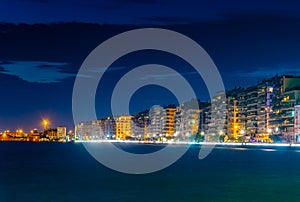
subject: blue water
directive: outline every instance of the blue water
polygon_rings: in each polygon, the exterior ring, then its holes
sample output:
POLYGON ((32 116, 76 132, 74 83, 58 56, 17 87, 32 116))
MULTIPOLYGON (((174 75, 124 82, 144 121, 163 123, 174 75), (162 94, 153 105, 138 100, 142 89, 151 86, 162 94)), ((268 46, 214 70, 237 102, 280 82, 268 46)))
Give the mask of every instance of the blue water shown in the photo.
MULTIPOLYGON (((132 175, 119 173, 103 166, 91 157, 81 144, 39 143, 8 143, 2 142, 0 146, 0 201, 135 201, 259 201, 300 201, 300 152, 296 149, 287 148, 267 149, 252 147, 241 148, 235 147, 216 147, 211 154, 203 160, 198 160, 199 146, 192 146, 189 150, 181 159, 171 166, 161 171, 145 175, 132 175)), ((156 150, 158 146, 148 145, 125 145, 118 145, 130 151, 140 152, 156 150)))

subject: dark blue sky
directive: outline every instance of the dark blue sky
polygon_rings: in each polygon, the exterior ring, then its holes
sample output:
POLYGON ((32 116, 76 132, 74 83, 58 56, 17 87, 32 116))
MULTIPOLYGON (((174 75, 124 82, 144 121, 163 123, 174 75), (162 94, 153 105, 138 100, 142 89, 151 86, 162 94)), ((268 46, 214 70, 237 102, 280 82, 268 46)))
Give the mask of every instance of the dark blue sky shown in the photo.
MULTIPOLYGON (((0 74, 0 90, 1 94, 0 117, 0 130, 5 129, 40 127, 39 123, 42 118, 49 118, 54 126, 61 125, 72 126, 72 90, 75 76, 82 62, 89 53, 103 41, 119 33, 136 28, 147 27, 159 27, 177 31, 188 36, 200 44, 209 54, 214 61, 220 72, 227 89, 231 89, 235 86, 247 86, 255 84, 261 79, 280 73, 299 75, 300 59, 300 3, 293 1, 242 1, 188 1, 127 0, 109 1, 92 1, 76 0, 72 1, 46 0, 0 0, 0 74)), ((197 86, 196 92, 199 98, 203 100, 208 99, 206 90, 200 77, 183 61, 169 54, 152 51, 144 51, 127 55, 115 62, 98 86, 96 105, 99 118, 109 114, 110 95, 116 82, 129 70, 137 66, 154 62, 171 67, 180 72, 193 86, 197 86)), ((164 89, 156 87, 148 87, 138 91, 132 99, 130 108, 133 113, 156 104, 167 104, 175 101, 174 97, 164 89)))

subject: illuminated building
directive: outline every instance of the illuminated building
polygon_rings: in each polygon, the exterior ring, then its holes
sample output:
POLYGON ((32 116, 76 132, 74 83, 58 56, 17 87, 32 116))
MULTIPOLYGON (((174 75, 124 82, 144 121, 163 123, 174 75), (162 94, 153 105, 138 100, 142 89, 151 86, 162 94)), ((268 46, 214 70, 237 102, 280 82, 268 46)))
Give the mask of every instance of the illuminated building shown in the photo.
POLYGON ((194 135, 198 133, 200 128, 200 117, 202 113, 202 110, 198 109, 183 109, 181 108, 175 120, 176 124, 175 131, 176 137, 181 140, 188 140, 190 136, 194 135), (180 117, 178 116, 179 114, 180 116, 180 117))
POLYGON ((58 141, 57 130, 58 129, 47 129, 45 131, 44 129, 43 139, 42 137, 40 141, 58 141))
POLYGON ((300 140, 300 105, 295 105, 294 122, 294 132, 296 140, 298 143, 300 140))
POLYGON ((116 130, 115 121, 112 117, 106 117, 106 118, 99 120, 98 119, 98 123, 104 136, 104 139, 115 139, 116 130))
POLYGON ((295 130, 294 131, 295 125, 295 106, 299 104, 300 100, 300 77, 294 76, 289 76, 285 75, 278 78, 279 82, 278 81, 279 85, 276 85, 271 96, 271 102, 269 112, 268 128, 267 129, 269 134, 276 135, 281 137, 283 141, 291 142, 296 140, 296 136, 297 134, 295 130))
POLYGON ((283 94, 283 98, 281 102, 281 108, 280 112, 281 116, 281 126, 279 126, 280 130, 283 134, 284 138, 290 141, 294 141, 296 138, 297 133, 294 131, 295 125, 295 119, 296 109, 298 110, 296 106, 300 104, 300 90, 290 90, 292 91, 284 92, 283 94))
POLYGON ((285 140, 295 140, 294 127, 294 114, 295 110, 294 107, 300 101, 298 101, 300 85, 300 77, 290 76, 277 76, 261 81, 258 85, 249 87, 239 93, 238 94, 236 104, 229 102, 228 102, 227 121, 227 128, 228 134, 234 136, 243 131, 244 135, 260 141, 270 141, 269 136, 282 135, 285 140), (237 121, 234 121, 236 116, 233 109, 235 105, 237 105, 237 121), (240 130, 238 131, 228 131, 229 128, 235 128, 240 130), (230 126, 230 123, 234 123, 238 123, 230 126), (230 111, 230 104, 232 109, 230 111))
POLYGON ((75 134, 76 138, 80 139, 81 140, 95 140, 104 139, 104 135, 101 129, 100 125, 98 121, 93 121, 89 122, 82 122, 78 123, 75 127, 75 134))
MULTIPOLYGON (((238 114, 237 112, 238 120, 239 134, 237 134, 238 136, 244 138, 242 139, 246 140, 246 135, 245 137, 246 132, 247 116, 247 94, 244 89, 242 91, 238 93, 237 98, 237 106, 238 114)), ((235 126, 232 127, 235 128, 235 126)))
POLYGON ((247 134, 253 137, 257 134, 258 130, 258 102, 257 97, 258 95, 256 86, 252 87, 250 87, 246 89, 247 104, 246 119, 246 134, 247 134))
POLYGON ((65 140, 66 138, 67 132, 66 127, 59 126, 58 128, 57 126, 57 139, 60 140, 65 140))
POLYGON ((35 129, 31 130, 28 134, 27 139, 27 141, 38 142, 40 141, 40 136, 41 136, 37 129, 35 129))
POLYGON ((116 139, 123 140, 128 139, 126 138, 131 138, 132 134, 131 125, 131 120, 133 117, 134 116, 126 115, 121 115, 123 116, 114 117, 116 125, 116 139))
POLYGON ((24 130, 19 129, 15 131, 15 132, 7 130, 2 133, 0 137, 0 140, 3 141, 26 141, 27 139, 27 134, 22 131, 24 130))
POLYGON ((237 101, 236 99, 232 97, 228 97, 227 100, 227 123, 226 127, 227 131, 227 135, 232 139, 237 140, 240 134, 240 126, 238 116, 238 110, 237 101))
POLYGON ((139 113, 134 116, 131 123, 132 135, 133 138, 138 139, 145 139, 149 138, 147 135, 147 130, 150 123, 149 114, 148 116, 149 112, 150 111, 146 110, 144 111, 139 113))
POLYGON ((204 110, 207 106, 207 105, 199 100, 195 99, 193 99, 190 101, 182 104, 178 107, 177 108, 175 115, 175 132, 174 136, 176 136, 176 139, 179 140, 187 141, 192 138, 196 136, 198 134, 204 133, 204 110))
POLYGON ((148 126, 147 127, 147 132, 146 130, 147 138, 149 138, 158 136, 162 136, 165 122, 166 111, 160 106, 156 105, 152 107, 149 112, 149 118, 150 122, 148 126))
POLYGON ((218 92, 218 94, 212 98, 209 102, 209 104, 206 110, 206 118, 205 123, 207 124, 205 132, 205 140, 208 141, 219 141, 219 136, 225 134, 226 128, 225 121, 226 123, 226 96, 225 92, 218 92))
POLYGON ((163 134, 167 136, 173 136, 175 131, 175 119, 176 107, 167 107, 165 110, 166 115, 164 117, 164 121, 163 134))
POLYGON ((223 135, 226 135, 228 139, 226 140, 231 141, 241 141, 241 138, 245 135, 240 132, 245 129, 245 108, 246 110, 245 96, 244 89, 240 88, 236 88, 234 89, 226 92, 226 122, 225 126, 226 130, 223 135), (238 101, 241 100, 241 102, 238 101))

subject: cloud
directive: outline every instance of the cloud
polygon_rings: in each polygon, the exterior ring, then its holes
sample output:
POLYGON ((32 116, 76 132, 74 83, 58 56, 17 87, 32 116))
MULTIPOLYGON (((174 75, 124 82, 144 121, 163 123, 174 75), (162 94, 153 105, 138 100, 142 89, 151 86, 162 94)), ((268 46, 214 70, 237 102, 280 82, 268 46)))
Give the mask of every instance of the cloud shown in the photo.
POLYGON ((109 72, 114 73, 116 72, 117 74, 119 70, 120 71, 128 69, 129 68, 125 66, 121 66, 117 67, 116 66, 107 68, 101 67, 90 67, 88 72, 84 73, 79 73, 75 76, 77 77, 81 77, 83 78, 90 79, 98 77, 98 73, 102 73, 102 74, 106 72, 107 73, 109 72))
POLYGON ((97 73, 113 72, 117 72, 128 68, 125 66, 120 66, 118 67, 111 67, 107 68, 99 67, 93 67, 89 68, 89 71, 84 74, 81 73, 80 75, 79 73, 75 76, 79 77, 86 78, 95 78, 96 75, 97 77, 97 73))
POLYGON ((9 62, 4 62, 0 63, 0 67, 1 67, 0 73, 10 75, 16 76, 23 80, 28 82, 41 83, 54 83, 59 82, 67 78, 75 76, 74 74, 68 73, 63 72, 63 68, 65 68, 68 63, 51 62, 43 61, 11 61, 9 62))

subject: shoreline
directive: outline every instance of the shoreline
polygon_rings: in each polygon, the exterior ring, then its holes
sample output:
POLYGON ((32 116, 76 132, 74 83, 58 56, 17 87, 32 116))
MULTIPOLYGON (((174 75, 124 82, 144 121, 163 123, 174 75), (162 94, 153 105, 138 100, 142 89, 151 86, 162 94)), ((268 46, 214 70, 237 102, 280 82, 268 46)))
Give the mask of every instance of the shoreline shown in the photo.
POLYGON ((218 146, 263 146, 282 147, 300 147, 300 143, 230 143, 210 142, 182 142, 184 141, 178 142, 172 142, 152 141, 142 141, 122 140, 92 140, 88 141, 80 140, 76 140, 78 141, 74 141, 74 143, 119 143, 134 144, 153 145, 199 145, 218 146))
POLYGON ((43 141, 39 142, 25 141, 0 141, 0 145, 2 143, 32 143, 37 144, 41 143, 54 144, 52 143, 59 144, 80 144, 91 143, 95 144, 110 143, 122 143, 126 144, 145 145, 156 145, 160 146, 173 145, 187 145, 191 146, 194 145, 205 146, 209 146, 216 147, 214 146, 225 147, 283 147, 296 148, 300 148, 300 143, 240 143, 210 142, 186 142, 182 141, 174 142, 150 141, 125 140, 92 140, 88 141, 84 140, 75 140, 77 141, 63 142, 51 142, 43 141))

